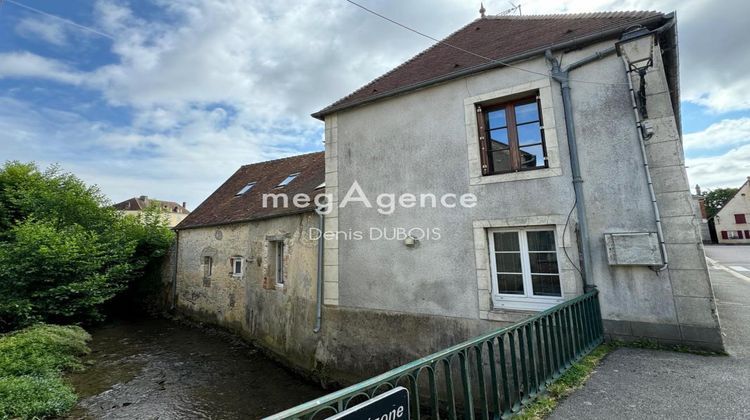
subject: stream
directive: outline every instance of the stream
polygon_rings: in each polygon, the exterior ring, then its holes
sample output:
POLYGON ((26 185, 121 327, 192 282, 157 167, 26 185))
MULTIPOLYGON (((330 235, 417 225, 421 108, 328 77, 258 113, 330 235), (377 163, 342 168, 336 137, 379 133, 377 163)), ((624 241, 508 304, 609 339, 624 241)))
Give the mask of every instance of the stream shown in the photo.
POLYGON ((160 319, 115 322, 92 330, 91 353, 85 359, 86 371, 69 375, 69 379, 80 398, 79 403, 67 418, 76 419, 252 419, 269 415, 326 394, 324 390, 279 366, 256 349, 241 340, 225 334, 160 319))

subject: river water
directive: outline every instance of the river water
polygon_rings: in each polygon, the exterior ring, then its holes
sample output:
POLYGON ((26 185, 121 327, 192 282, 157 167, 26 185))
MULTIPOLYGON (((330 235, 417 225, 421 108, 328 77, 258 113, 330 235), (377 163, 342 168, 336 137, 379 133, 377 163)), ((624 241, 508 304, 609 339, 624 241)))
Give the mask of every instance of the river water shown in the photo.
POLYGON ((77 419, 250 419, 263 417, 326 394, 324 390, 284 369, 244 342, 226 335, 168 321, 156 319, 118 322, 92 330, 91 353, 85 360, 88 366, 84 372, 73 374, 69 377, 81 400, 68 418, 77 419))

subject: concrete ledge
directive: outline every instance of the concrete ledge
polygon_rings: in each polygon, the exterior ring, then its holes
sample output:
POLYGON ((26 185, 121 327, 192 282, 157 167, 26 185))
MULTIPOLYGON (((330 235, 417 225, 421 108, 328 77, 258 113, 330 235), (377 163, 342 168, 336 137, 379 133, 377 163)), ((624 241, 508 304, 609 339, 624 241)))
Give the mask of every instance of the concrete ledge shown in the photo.
POLYGON ((617 340, 627 342, 642 340, 654 341, 659 344, 671 346, 678 345, 696 349, 720 352, 724 351, 723 339, 720 330, 716 328, 698 327, 694 326, 630 321, 610 320, 604 319, 603 323, 606 340, 617 340))

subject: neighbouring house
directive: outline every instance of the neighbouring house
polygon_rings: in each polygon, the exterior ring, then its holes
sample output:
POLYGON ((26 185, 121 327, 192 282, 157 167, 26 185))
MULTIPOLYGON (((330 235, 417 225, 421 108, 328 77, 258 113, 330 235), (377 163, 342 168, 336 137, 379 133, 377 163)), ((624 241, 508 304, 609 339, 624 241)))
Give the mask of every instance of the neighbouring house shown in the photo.
POLYGON ((701 186, 697 185, 695 187, 695 194, 692 194, 692 199, 693 209, 696 215, 696 223, 699 223, 699 230, 701 239, 704 244, 709 244, 713 242, 710 231, 707 212, 705 205, 705 196, 701 190, 701 186))
POLYGON ((243 167, 177 227, 179 237, 175 292, 178 309, 236 329, 296 368, 341 383, 363 378, 535 314, 596 287, 607 337, 618 339, 646 339, 718 350, 723 348, 718 316, 684 166, 679 101, 678 47, 675 15, 655 11, 527 16, 483 16, 382 76, 312 116, 325 122, 325 154, 306 155, 243 167), (310 208, 257 210, 258 193, 273 191, 288 176, 308 177, 302 163, 314 158, 325 176, 304 183, 308 192, 324 182, 328 213, 321 221, 310 208), (281 289, 273 281, 274 242, 284 239, 284 271, 290 273, 281 289), (322 245, 322 272, 315 276, 317 243, 303 233, 322 221, 325 229, 322 245), (234 269, 237 259, 247 268, 238 275, 234 269), (633 56, 646 53, 649 58, 641 63, 633 56), (314 292, 322 280, 322 294, 314 292))
POLYGON ((258 340, 266 347, 296 362, 295 357, 312 359, 312 355, 302 351, 316 348, 312 342, 306 347, 287 347, 287 334, 313 339, 312 327, 314 323, 318 252, 318 238, 311 235, 311 230, 319 226, 319 217, 312 206, 264 206, 262 196, 267 193, 305 194, 313 198, 324 191, 325 165, 323 151, 244 166, 237 171, 177 226, 177 258, 172 257, 176 305, 178 310, 201 320, 224 326, 248 338, 258 340))
POLYGON ((725 204, 713 218, 714 225, 717 235, 718 244, 746 244, 750 243, 750 224, 747 223, 750 218, 750 176, 744 184, 743 184, 730 200, 725 204))
POLYGON ((181 205, 175 202, 153 199, 143 195, 138 197, 134 197, 113 205, 114 208, 126 215, 133 215, 138 216, 147 208, 151 206, 158 207, 163 214, 165 219, 170 227, 174 227, 190 214, 186 207, 185 201, 181 205))

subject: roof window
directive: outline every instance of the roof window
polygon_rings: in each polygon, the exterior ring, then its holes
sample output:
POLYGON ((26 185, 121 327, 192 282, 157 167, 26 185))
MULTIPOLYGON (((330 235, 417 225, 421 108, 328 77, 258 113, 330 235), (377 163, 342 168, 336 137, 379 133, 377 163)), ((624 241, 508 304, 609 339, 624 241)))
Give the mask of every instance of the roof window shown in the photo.
POLYGON ((285 187, 286 186, 292 182, 296 177, 300 175, 300 173, 293 173, 286 177, 282 182, 277 185, 277 188, 285 187))
POLYGON ((256 184, 256 182, 251 182, 247 184, 242 188, 242 189, 235 194, 235 196, 239 196, 243 195, 252 189, 256 184))

